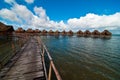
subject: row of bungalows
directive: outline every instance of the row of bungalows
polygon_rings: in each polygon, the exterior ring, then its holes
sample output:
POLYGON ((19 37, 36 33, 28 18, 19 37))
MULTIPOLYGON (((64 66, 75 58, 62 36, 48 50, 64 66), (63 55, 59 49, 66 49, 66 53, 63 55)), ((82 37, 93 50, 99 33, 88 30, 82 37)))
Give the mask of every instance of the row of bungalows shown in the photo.
POLYGON ((19 28, 16 30, 14 31, 17 33, 40 33, 41 31, 39 29, 33 30, 30 28, 29 28, 25 31, 24 29, 20 27, 21 28, 19 28))
MULTIPOLYGON (((91 32, 88 30, 87 30, 83 32, 80 30, 76 33, 78 37, 79 36, 90 37, 107 37, 108 36, 109 37, 113 34, 107 30, 102 31, 104 32, 100 32, 97 30, 93 30, 95 31, 91 32)), ((60 35, 67 36, 65 35, 72 36, 74 35, 74 32, 71 30, 67 32, 64 30, 61 32, 60 33, 57 29, 55 32, 51 30, 50 31, 46 32, 48 31, 44 32, 47 34, 48 33, 50 35, 60 35)))
POLYGON ((94 38, 99 37, 111 37, 112 33, 107 30, 102 31, 104 32, 100 32, 97 30, 93 30, 95 31, 91 32, 88 30, 87 30, 84 32, 83 33, 80 29, 77 33, 77 37, 78 36, 91 37, 96 37, 94 38))
POLYGON ((61 35, 66 36, 66 35, 71 36, 74 34, 72 30, 71 30, 67 32, 64 30, 61 32, 57 30, 56 31, 50 30, 48 31, 45 30, 41 31, 41 34, 46 34, 47 36, 47 34, 51 36, 57 35, 61 35))
MULTIPOLYGON (((67 32, 64 30, 61 32, 57 30, 56 31, 50 30, 49 31, 45 30, 40 31, 39 29, 33 30, 30 28, 26 30, 26 31, 21 28, 19 28, 14 32, 19 33, 30 33, 28 34, 33 33, 31 34, 35 33, 34 34, 38 33, 42 35, 50 35, 51 36, 56 35, 60 35, 64 36, 68 35, 69 36, 73 36, 74 34, 75 33, 71 30, 70 30, 67 32)), ((92 37, 101 37, 110 36, 113 34, 107 30, 102 31, 104 32, 100 32, 97 30, 93 30, 95 31, 91 32, 88 30, 84 31, 84 32, 80 30, 75 34, 78 36, 82 36, 87 37, 91 36, 92 37)))
POLYGON ((15 31, 16 35, 26 35, 24 34, 28 35, 38 35, 41 31, 39 29, 33 30, 30 28, 29 28, 26 30, 24 30, 24 29, 20 27, 16 30, 15 31), (35 34, 33 34, 33 33, 34 33, 35 34))

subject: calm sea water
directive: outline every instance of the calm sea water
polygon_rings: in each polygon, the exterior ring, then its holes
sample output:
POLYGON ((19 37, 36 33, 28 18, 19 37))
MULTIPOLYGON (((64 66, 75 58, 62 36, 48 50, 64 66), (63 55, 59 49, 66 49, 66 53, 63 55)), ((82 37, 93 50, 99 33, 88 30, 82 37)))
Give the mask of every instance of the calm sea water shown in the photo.
POLYGON ((60 73, 63 79, 64 80, 120 80, 120 36, 112 36, 111 39, 92 38, 78 37, 74 36, 70 37, 66 36, 66 37, 61 36, 57 37, 51 36, 41 36, 42 39, 46 45, 49 51, 52 56, 56 66, 60 73))

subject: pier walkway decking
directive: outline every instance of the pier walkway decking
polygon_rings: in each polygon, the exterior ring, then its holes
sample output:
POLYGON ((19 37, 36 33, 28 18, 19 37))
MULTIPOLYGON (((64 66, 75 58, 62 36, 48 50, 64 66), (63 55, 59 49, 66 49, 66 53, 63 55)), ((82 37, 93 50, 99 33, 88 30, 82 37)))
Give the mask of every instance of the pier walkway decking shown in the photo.
POLYGON ((26 43, 26 46, 25 46, 23 51, 22 51, 21 55, 14 65, 12 67, 3 78, 3 80, 37 80, 35 79, 40 80, 45 80, 45 78, 43 66, 41 58, 41 55, 39 49, 40 51, 40 48, 36 39, 36 37, 35 39, 34 37, 30 39, 29 42, 26 43))
POLYGON ((11 58, 9 62, 0 72, 0 80, 51 80, 52 72, 52 70, 55 74, 57 80, 62 80, 53 62, 52 58, 49 53, 46 47, 42 42, 40 39, 41 38, 37 36, 33 36, 28 39, 28 40, 16 54, 13 58, 11 58), (46 65, 49 65, 49 69, 46 70, 46 67, 44 55, 46 53, 49 60, 49 64, 46 65))

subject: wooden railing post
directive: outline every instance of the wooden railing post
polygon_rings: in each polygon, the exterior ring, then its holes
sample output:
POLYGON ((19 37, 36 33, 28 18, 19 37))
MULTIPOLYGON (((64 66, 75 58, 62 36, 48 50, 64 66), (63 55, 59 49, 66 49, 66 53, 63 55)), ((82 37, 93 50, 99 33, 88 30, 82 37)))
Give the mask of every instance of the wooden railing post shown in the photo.
POLYGON ((42 55, 44 56, 45 51, 43 47, 43 49, 42 52, 43 50, 42 55))
POLYGON ((49 71, 48 76, 48 80, 51 80, 52 69, 51 62, 50 60, 49 71))
MULTIPOLYGON (((42 55, 44 58, 44 53, 46 52, 50 62, 49 68, 48 77, 47 76, 46 74, 46 78, 46 79, 51 80, 52 70, 53 70, 56 76, 57 80, 62 80, 62 79, 59 73, 54 64, 51 56, 46 47, 42 42, 40 39, 40 37, 37 37, 37 38, 39 45, 43 46, 40 48, 44 48, 42 50, 42 55)), ((43 63, 45 71, 45 73, 46 73, 45 62, 43 57, 42 60, 43 58, 43 63)))
POLYGON ((45 63, 44 56, 44 47, 43 49, 42 58, 44 70, 45 72, 45 76, 47 80, 47 72, 45 63))
POLYGON ((54 71, 57 78, 57 80, 62 80, 61 76, 60 75, 53 62, 54 61, 51 61, 51 65, 54 71))

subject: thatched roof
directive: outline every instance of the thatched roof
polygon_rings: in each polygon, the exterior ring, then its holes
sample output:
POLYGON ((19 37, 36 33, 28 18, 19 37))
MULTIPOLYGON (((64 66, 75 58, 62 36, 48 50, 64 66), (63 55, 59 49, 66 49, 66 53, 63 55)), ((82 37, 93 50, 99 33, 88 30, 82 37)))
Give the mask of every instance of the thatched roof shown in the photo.
POLYGON ((66 31, 64 30, 60 33, 66 34, 66 31))
POLYGON ((55 32, 56 33, 60 33, 57 29, 55 32))
POLYGON ((61 35, 65 36, 67 33, 64 29, 61 33, 61 35))
POLYGON ((69 36, 72 36, 73 35, 73 31, 71 30, 67 32, 68 37, 69 36))
POLYGON ((41 32, 43 33, 47 33, 47 31, 45 29, 41 32))
POLYGON ((0 31, 5 31, 7 29, 6 25, 0 22, 0 31))
POLYGON ((78 34, 82 34, 84 33, 80 30, 76 33, 78 34))
POLYGON ((103 30, 105 31, 101 32, 101 35, 110 36, 113 34, 107 30, 103 30))
POLYGON ((56 35, 59 35, 60 32, 57 30, 53 33, 56 35))
POLYGON ((48 33, 54 33, 51 29, 48 33))
POLYGON ((38 29, 34 30, 35 33, 39 33, 42 32, 38 29))
POLYGON ((83 35, 86 37, 91 36, 91 32, 88 30, 86 30, 83 35))
POLYGON ((21 27, 20 27, 14 32, 21 33, 26 31, 21 27))
POLYGON ((28 28, 26 32, 31 33, 35 32, 30 28, 28 28))
POLYGON ((41 35, 47 35, 47 31, 45 29, 41 31, 41 35))
POLYGON ((4 23, 0 22, 0 32, 10 32, 14 31, 13 26, 9 25, 5 25, 4 23))
POLYGON ((94 30, 92 33, 92 35, 100 35, 100 32, 98 30, 94 30))
POLYGON ((89 35, 91 35, 91 32, 88 30, 87 29, 84 33, 84 34, 89 35))
POLYGON ((67 32, 70 34, 73 34, 73 31, 71 30, 67 32))

